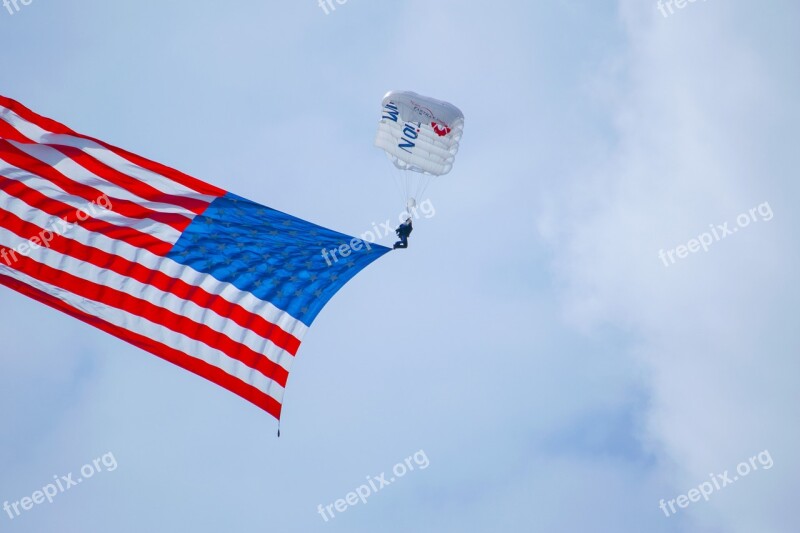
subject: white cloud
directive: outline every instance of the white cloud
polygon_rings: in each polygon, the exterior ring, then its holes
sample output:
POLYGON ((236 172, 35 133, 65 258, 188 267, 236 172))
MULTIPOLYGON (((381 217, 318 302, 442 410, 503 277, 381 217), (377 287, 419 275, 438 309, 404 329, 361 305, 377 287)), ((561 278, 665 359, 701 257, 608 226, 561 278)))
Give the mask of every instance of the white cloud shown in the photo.
POLYGON ((798 39, 772 29, 781 26, 780 19, 798 11, 787 2, 775 11, 742 2, 701 2, 664 20, 648 2, 622 1, 621 7, 631 46, 624 59, 625 71, 611 100, 616 118, 617 143, 609 147, 591 172, 575 173, 567 186, 550 200, 552 208, 539 222, 544 235, 554 243, 557 271, 566 285, 564 311, 576 325, 589 330, 608 323, 628 327, 641 338, 633 353, 645 364, 652 387, 652 407, 648 421, 651 444, 660 451, 664 476, 674 481, 677 494, 704 480, 709 472, 726 470, 765 448, 781 458, 769 474, 734 486, 705 506, 689 511, 699 524, 724 526, 726 531, 794 531, 798 520, 780 508, 797 489, 798 460, 794 454, 800 434, 788 421, 798 419, 796 386, 798 338, 790 320, 797 296, 797 245, 792 233, 799 226, 792 195, 797 191, 794 177, 782 169, 797 168, 797 155, 786 151, 786 140, 793 137, 799 110, 790 87, 798 87, 798 66, 787 69, 786 54, 798 47, 798 39), (658 260, 657 251, 672 248, 766 200, 776 212, 773 220, 759 223, 667 268, 658 260))

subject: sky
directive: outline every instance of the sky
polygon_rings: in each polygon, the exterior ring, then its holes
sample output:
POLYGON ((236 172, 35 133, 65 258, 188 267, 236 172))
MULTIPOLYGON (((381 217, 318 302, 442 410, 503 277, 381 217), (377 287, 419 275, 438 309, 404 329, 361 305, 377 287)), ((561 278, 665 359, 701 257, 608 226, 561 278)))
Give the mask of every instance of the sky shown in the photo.
POLYGON ((794 505, 800 486, 798 275, 798 162, 800 5, 792 0, 663 2, 636 0, 333 2, 327 13, 313 0, 254 2, 36 0, 0 11, 0 93, 75 129, 189 173, 239 195, 353 236, 401 213, 389 160, 372 145, 384 92, 404 88, 455 103, 467 117, 455 168, 426 191, 436 215, 417 221, 409 250, 390 253, 366 269, 329 302, 306 337, 289 380, 281 424, 244 400, 204 380, 8 289, 0 289, 0 503, 15 503, 95 462, 94 475, 18 515, 0 510, 0 531, 15 532, 390 532, 579 531, 715 533, 796 532, 800 524, 794 505), (367 501, 334 505, 372 483, 367 501))

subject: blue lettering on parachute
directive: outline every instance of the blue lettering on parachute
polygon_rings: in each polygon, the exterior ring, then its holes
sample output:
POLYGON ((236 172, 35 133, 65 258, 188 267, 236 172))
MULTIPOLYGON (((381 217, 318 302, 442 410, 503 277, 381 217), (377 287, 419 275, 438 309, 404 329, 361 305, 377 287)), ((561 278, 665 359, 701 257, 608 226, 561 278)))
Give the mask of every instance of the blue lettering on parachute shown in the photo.
MULTIPOLYGON (((418 139, 418 134, 422 123, 409 123, 404 123, 403 135, 399 144, 398 147, 410 154, 415 145, 414 140, 418 139)), ((384 113, 382 119, 398 122, 399 116, 399 110, 394 102, 389 102, 384 107, 384 113)))
POLYGON ((403 131, 403 134, 407 137, 412 140, 416 140, 418 136, 418 131, 414 125, 413 124, 409 124, 407 123, 403 131))
POLYGON ((398 144, 399 148, 411 154, 411 149, 415 148, 415 143, 412 141, 417 139, 419 131, 420 131, 421 123, 406 123, 403 132, 403 137, 401 137, 402 142, 398 144))
POLYGON ((385 113, 382 119, 388 119, 397 122, 398 120, 399 111, 394 103, 390 102, 384 106, 384 111, 385 113))

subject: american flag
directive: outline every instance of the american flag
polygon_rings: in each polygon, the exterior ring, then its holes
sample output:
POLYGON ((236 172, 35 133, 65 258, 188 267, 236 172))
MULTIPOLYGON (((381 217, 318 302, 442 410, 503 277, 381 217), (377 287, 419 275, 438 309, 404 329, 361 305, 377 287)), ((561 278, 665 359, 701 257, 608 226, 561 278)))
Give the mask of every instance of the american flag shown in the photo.
POLYGON ((323 306, 350 278, 390 249, 336 232, 243 198, 168 167, 74 131, 53 120, 42 117, 13 100, 0 96, 0 283, 96 327, 228 389, 279 419, 288 375, 304 335, 323 306), (331 262, 321 251, 335 249, 346 251, 331 262))

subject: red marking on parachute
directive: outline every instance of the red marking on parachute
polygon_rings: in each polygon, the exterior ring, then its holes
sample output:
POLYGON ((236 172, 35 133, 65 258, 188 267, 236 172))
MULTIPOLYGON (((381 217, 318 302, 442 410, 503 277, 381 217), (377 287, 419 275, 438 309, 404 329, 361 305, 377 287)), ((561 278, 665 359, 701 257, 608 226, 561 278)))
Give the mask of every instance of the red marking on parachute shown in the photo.
POLYGON ((447 126, 439 124, 435 122, 431 122, 431 125, 434 131, 438 136, 443 137, 450 133, 453 130, 447 126))

